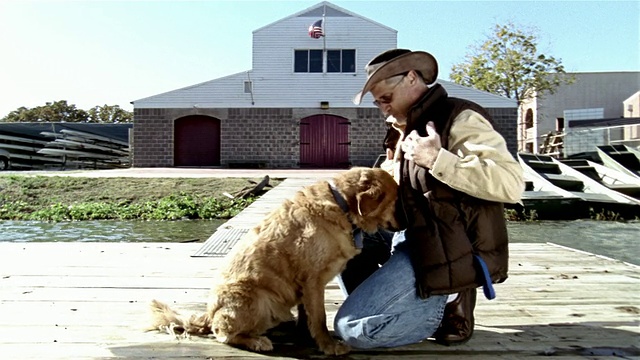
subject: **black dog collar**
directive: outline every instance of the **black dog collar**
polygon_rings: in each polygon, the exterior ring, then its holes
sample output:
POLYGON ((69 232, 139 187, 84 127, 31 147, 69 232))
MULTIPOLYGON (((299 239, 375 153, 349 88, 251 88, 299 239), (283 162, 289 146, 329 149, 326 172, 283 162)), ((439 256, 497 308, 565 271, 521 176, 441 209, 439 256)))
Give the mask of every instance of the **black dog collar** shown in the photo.
MULTIPOLYGON (((344 198, 339 192, 335 186, 331 180, 329 183, 333 196, 340 207, 347 215, 349 218, 349 210, 347 202, 344 198)), ((362 230, 357 227, 351 220, 352 226, 352 231, 354 239, 354 244, 357 249, 363 249, 363 235, 362 230)))

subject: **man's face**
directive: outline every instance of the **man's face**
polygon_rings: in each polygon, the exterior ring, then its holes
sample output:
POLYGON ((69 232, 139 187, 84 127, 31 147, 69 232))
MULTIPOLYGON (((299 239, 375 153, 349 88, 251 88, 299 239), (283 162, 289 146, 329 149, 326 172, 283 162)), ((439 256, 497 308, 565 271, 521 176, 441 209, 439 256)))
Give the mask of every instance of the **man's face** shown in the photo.
POLYGON ((374 99, 374 104, 379 107, 386 117, 390 115, 395 117, 398 123, 405 123, 409 111, 415 100, 411 84, 415 82, 415 75, 411 72, 405 75, 401 75, 390 78, 391 81, 381 81, 372 86, 371 93, 374 99))

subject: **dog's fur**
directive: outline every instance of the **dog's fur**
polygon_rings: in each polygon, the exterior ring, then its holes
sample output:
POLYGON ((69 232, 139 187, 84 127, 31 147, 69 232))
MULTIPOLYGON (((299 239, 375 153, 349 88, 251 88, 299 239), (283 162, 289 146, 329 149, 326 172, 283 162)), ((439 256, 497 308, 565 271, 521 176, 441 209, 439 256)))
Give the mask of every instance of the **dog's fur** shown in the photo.
POLYGON ((301 303, 306 310, 308 330, 324 354, 339 355, 350 351, 348 346, 333 339, 327 329, 324 302, 325 285, 345 268, 347 262, 361 251, 354 245, 353 224, 367 233, 375 233, 379 228, 398 229, 398 223, 395 217, 395 204, 397 197, 397 184, 388 173, 380 169, 352 168, 335 177, 332 183, 348 204, 348 213, 344 212, 336 201, 327 180, 301 189, 291 200, 287 200, 244 237, 228 256, 229 262, 222 272, 220 283, 212 288, 206 313, 184 318, 164 304, 154 300, 152 306, 154 318, 152 329, 177 328, 189 334, 213 334, 219 342, 245 347, 254 351, 269 351, 274 347, 264 333, 281 322, 292 320, 291 309, 301 303))

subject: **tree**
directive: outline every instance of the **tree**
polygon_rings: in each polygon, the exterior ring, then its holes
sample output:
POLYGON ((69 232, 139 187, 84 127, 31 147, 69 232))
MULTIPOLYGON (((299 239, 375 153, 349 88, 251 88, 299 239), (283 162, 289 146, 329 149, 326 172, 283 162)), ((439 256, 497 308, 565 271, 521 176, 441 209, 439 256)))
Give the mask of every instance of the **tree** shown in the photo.
POLYGON ((35 122, 37 118, 35 115, 35 112, 31 111, 32 110, 23 106, 11 112, 0 121, 5 122, 35 122))
POLYGON ((133 121, 133 113, 122 109, 117 105, 111 106, 107 105, 94 107, 88 111, 78 109, 72 104, 68 104, 66 100, 61 100, 51 103, 47 103, 43 106, 38 106, 34 108, 21 107, 11 112, 0 121, 5 122, 81 122, 104 123, 128 123, 133 121))
POLYGON ((519 105, 524 101, 542 93, 553 94, 559 85, 573 83, 573 77, 567 76, 560 59, 539 53, 537 47, 538 37, 531 31, 526 32, 517 28, 512 22, 505 25, 495 25, 493 34, 488 37, 481 45, 472 48, 472 52, 466 55, 465 61, 452 66, 450 79, 456 83, 503 96, 516 100, 519 105))
POLYGON ((88 111, 89 117, 87 122, 96 123, 128 123, 132 122, 133 118, 132 112, 127 111, 121 108, 117 105, 111 106, 106 104, 102 106, 96 106, 88 111))
POLYGON ((30 109, 25 107, 21 107, 8 114, 2 121, 9 122, 84 122, 88 117, 87 111, 77 109, 75 105, 69 105, 65 99, 51 103, 47 103, 43 106, 39 106, 30 109))

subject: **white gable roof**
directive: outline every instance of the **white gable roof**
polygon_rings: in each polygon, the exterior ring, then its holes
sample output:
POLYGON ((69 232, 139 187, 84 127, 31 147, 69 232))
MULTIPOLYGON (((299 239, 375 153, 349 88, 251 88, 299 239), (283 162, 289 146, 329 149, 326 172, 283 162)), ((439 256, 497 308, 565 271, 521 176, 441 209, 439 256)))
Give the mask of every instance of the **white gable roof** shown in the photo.
POLYGON ((444 80, 438 79, 438 81, 446 90, 449 96, 469 100, 475 102, 484 107, 491 108, 517 108, 517 102, 515 99, 511 99, 491 93, 468 87, 444 80))
POLYGON ((269 27, 275 24, 292 18, 303 17, 308 17, 316 19, 320 19, 324 16, 329 17, 356 17, 375 25, 395 32, 396 30, 355 13, 349 11, 327 1, 323 1, 306 9, 286 17, 275 22, 254 30, 254 33, 261 30, 269 27))
POLYGON ((189 108, 193 107, 206 108, 235 107, 248 107, 246 106, 225 106, 224 104, 249 102, 249 106, 251 106, 251 93, 245 93, 243 88, 245 80, 249 80, 251 71, 245 71, 197 84, 174 90, 144 98, 134 101, 134 107, 147 108, 189 108), (225 91, 232 88, 237 90, 231 91, 225 91))

